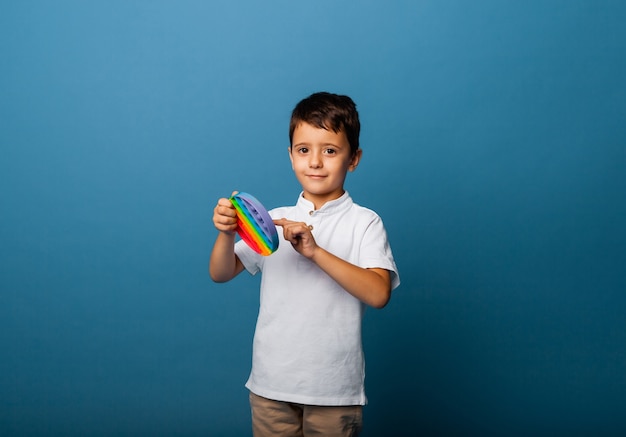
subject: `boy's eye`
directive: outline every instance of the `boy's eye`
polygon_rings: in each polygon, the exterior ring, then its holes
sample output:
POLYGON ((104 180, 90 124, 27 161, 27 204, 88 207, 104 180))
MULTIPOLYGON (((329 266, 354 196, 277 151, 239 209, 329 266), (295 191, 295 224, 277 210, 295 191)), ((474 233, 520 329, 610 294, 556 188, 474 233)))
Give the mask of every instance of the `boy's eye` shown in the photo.
POLYGON ((300 153, 306 153, 308 152, 308 148, 304 147, 301 147, 296 150, 300 153))
POLYGON ((326 149, 325 152, 327 154, 335 154, 336 152, 336 150, 334 149, 326 149))

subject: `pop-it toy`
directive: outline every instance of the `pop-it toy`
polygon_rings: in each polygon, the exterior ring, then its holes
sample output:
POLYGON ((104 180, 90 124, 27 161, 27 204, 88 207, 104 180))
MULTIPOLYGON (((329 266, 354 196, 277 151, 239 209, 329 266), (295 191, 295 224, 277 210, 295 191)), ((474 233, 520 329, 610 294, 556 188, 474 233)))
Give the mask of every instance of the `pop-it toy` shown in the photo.
POLYGON ((278 247, 279 242, 276 228, 272 220, 267 211, 263 206, 256 198, 249 194, 244 192, 240 192, 230 197, 230 200, 237 212, 237 232, 242 239, 256 252, 264 256, 272 254, 278 247))

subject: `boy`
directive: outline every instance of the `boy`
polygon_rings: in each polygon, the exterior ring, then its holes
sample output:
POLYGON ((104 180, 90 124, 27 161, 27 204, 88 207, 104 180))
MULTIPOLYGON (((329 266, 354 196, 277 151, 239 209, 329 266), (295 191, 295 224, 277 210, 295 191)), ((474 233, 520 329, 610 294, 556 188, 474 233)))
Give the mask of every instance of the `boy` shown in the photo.
POLYGON ((220 199, 214 210, 213 222, 219 232, 210 258, 209 273, 215 282, 227 282, 245 269, 252 274, 262 271, 260 306, 254 339, 252 371, 246 385, 250 392, 254 436, 358 436, 362 422, 362 407, 366 402, 364 390, 364 364, 361 340, 361 319, 366 305, 382 309, 387 303, 393 290, 400 282, 383 223, 377 214, 354 203, 343 187, 346 175, 357 167, 362 154, 359 144, 360 123, 355 104, 349 97, 326 93, 316 93, 298 103, 292 113, 289 132, 290 140, 289 155, 292 167, 302 191, 295 206, 276 208, 269 212, 276 226, 282 227, 283 238, 274 254, 263 258, 240 241, 235 245, 236 213, 228 199, 220 199))

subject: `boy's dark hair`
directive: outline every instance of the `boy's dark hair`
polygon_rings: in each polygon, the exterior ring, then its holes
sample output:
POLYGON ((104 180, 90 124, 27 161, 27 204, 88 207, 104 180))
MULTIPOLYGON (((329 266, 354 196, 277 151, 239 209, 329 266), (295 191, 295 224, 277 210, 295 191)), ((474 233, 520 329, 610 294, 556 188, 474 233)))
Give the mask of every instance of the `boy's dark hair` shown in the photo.
POLYGON ((319 92, 311 95, 298 103, 292 112, 289 130, 290 145, 293 145, 293 135, 296 128, 300 123, 304 122, 316 127, 331 130, 336 133, 343 131, 347 138, 351 149, 351 153, 355 154, 359 147, 360 123, 356 105, 350 97, 343 95, 339 95, 326 92, 319 92))

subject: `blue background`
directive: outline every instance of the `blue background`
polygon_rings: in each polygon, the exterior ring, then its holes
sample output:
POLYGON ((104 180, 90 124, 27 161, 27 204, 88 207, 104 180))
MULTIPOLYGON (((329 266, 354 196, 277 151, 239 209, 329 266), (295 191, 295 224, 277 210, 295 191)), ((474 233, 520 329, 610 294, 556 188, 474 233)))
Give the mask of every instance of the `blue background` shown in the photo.
POLYGON ((323 89, 353 96, 361 113, 363 161, 346 186, 357 202, 375 209, 384 218, 403 281, 385 310, 368 310, 364 324, 368 396, 364 435, 612 435, 626 431, 626 201, 626 3, 619 1, 427 1, 263 2, 227 1, 3 2, 0 11, 0 434, 129 435, 248 435, 250 424, 245 380, 249 371, 252 337, 258 302, 258 279, 243 275, 229 284, 212 284, 205 269, 216 232, 210 219, 215 201, 235 189, 252 192, 268 207, 294 203, 299 190, 287 158, 289 112, 298 100, 323 89))

